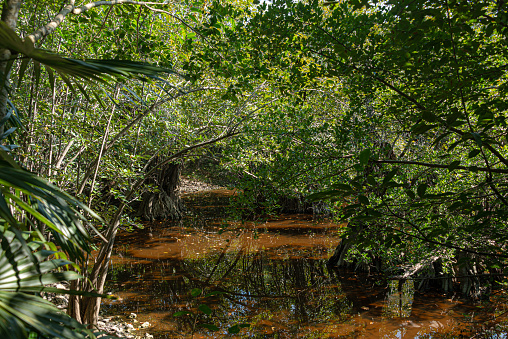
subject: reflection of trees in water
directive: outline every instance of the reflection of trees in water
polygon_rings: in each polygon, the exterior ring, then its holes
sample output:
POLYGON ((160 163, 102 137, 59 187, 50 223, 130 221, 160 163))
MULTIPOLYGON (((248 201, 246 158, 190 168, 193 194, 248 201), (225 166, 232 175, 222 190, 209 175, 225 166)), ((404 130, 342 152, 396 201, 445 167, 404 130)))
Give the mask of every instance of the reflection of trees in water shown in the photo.
POLYGON ((332 316, 336 311, 347 312, 343 307, 334 307, 339 300, 335 297, 343 295, 339 287, 329 288, 332 282, 327 272, 324 262, 302 258, 284 259, 279 260, 269 259, 265 253, 246 253, 239 251, 235 253, 221 254, 204 259, 192 260, 183 260, 181 264, 186 272, 190 273, 194 279, 206 282, 213 288, 228 292, 232 297, 228 301, 227 309, 243 310, 244 315, 252 313, 254 309, 269 309, 276 313, 278 311, 291 313, 290 317, 301 322, 320 321, 323 315, 332 316))
POLYGON ((414 284, 413 280, 391 280, 388 285, 389 289, 386 299, 385 305, 383 309, 383 315, 388 318, 399 317, 410 317, 412 310, 412 306, 414 294, 414 284))
MULTIPOLYGON (((122 283, 123 289, 140 293, 129 302, 137 303, 148 312, 156 311, 168 313, 167 320, 176 321, 171 316, 175 311, 194 308, 200 303, 208 303, 214 310, 214 316, 225 322, 238 321, 249 322, 261 326, 269 321, 271 327, 276 327, 287 333, 296 333, 303 323, 320 323, 341 318, 351 313, 351 305, 334 276, 330 276, 324 261, 303 258, 279 259, 269 258, 265 252, 257 253, 250 253, 239 251, 210 254, 206 258, 158 261, 147 265, 130 265, 128 275, 119 273, 127 267, 116 267, 117 272, 111 274, 117 285, 122 283), (209 292, 214 290, 227 292, 227 295, 205 299, 193 300, 189 295, 189 290, 197 287, 209 292), (131 278, 140 276, 144 279, 140 281, 131 278)), ((183 317, 178 319, 178 330, 185 332, 194 320, 183 317)))

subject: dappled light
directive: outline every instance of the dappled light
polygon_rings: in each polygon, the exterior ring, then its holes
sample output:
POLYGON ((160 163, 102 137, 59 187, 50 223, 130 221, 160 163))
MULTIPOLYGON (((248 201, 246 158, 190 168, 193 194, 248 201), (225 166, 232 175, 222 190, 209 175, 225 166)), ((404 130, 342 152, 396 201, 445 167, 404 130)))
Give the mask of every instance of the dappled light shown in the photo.
POLYGON ((150 0, 0 0, 0 339, 52 337, 69 339, 156 338, 508 338, 508 1, 502 0, 150 0))

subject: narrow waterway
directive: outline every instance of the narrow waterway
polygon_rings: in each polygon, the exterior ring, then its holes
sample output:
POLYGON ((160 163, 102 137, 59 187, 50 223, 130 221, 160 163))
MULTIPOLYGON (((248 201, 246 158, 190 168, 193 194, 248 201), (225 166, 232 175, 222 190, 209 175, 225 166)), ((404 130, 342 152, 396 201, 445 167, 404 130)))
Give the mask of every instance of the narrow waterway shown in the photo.
POLYGON ((121 298, 116 301, 104 301, 103 309, 108 313, 129 315, 133 311, 141 322, 147 321, 154 325, 148 330, 158 338, 219 338, 229 336, 240 338, 462 338, 506 338, 502 315, 506 310, 504 304, 493 300, 503 300, 502 291, 493 296, 491 302, 475 303, 435 293, 422 294, 414 290, 413 282, 384 281, 373 275, 327 269, 325 262, 339 241, 337 234, 341 226, 327 221, 315 222, 309 215, 287 215, 264 222, 224 223, 219 199, 234 192, 221 190, 194 194, 186 196, 188 205, 195 210, 203 210, 177 222, 160 222, 147 225, 144 229, 120 235, 109 278, 108 288, 121 298), (228 330, 234 332, 240 329, 238 334, 228 334, 228 330), (496 323, 491 321, 497 315, 496 323))

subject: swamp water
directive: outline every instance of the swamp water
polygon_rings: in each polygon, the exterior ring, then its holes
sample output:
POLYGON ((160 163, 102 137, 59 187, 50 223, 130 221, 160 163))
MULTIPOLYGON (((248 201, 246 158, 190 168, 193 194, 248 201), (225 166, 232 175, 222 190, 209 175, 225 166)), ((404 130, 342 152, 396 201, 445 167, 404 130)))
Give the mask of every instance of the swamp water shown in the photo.
POLYGON ((140 230, 119 236, 107 288, 121 298, 116 301, 104 301, 102 308, 106 313, 124 315, 136 313, 140 322, 148 321, 153 326, 148 330, 157 338, 429 338, 507 338, 502 313, 508 310, 503 303, 492 302, 475 304, 438 294, 422 294, 414 291, 413 281, 385 283, 374 276, 326 269, 326 261, 338 243, 337 231, 340 226, 329 222, 314 222, 309 215, 287 215, 261 223, 224 224, 215 216, 222 211, 216 198, 233 193, 229 191, 211 191, 207 193, 195 193, 186 197, 189 207, 203 212, 176 222, 153 223, 140 230), (228 329, 240 324, 251 324, 236 334, 228 334, 228 329))

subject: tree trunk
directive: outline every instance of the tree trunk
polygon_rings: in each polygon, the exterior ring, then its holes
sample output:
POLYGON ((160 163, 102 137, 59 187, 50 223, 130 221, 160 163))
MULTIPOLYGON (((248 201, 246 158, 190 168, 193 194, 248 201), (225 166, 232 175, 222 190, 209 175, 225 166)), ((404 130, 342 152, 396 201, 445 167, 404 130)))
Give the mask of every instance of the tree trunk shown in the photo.
MULTIPOLYGON (((8 89, 10 86, 10 66, 12 65, 9 61, 11 58, 11 51, 7 49, 0 49, 0 116, 0 120, 4 118, 7 113, 8 89)), ((1 20, 5 22, 11 29, 15 30, 17 23, 20 8, 21 4, 21 0, 4 0, 3 6, 1 20)), ((0 125, 0 136, 4 131, 4 127, 0 125)))
MULTIPOLYGON (((168 163, 157 161, 160 159, 154 159, 146 168, 147 175, 135 184, 128 195, 127 201, 143 183, 149 183, 156 186, 161 191, 152 193, 153 195, 149 197, 150 206, 144 209, 148 212, 157 212, 159 218, 164 213, 166 215, 181 216, 181 204, 176 192, 179 182, 181 166, 177 164, 168 163), (156 200, 158 196, 160 201, 156 200)), ((122 203, 117 211, 105 236, 108 242, 103 244, 98 254, 95 259, 91 273, 87 275, 86 279, 75 282, 70 287, 74 289, 103 294, 106 279, 112 252, 120 218, 126 205, 122 203)), ((72 296, 69 300, 68 314, 84 324, 88 324, 92 327, 97 324, 101 301, 100 297, 90 297, 72 296)), ((83 273, 86 274, 86 269, 83 269, 83 273)))
POLYGON ((341 241, 336 248, 333 255, 328 259, 327 264, 330 267, 342 267, 344 264, 344 258, 348 251, 351 246, 351 242, 346 238, 341 240, 341 241))
POLYGON ((346 264, 344 258, 354 242, 355 242, 359 233, 366 227, 362 224, 354 225, 349 224, 348 227, 352 229, 351 236, 346 237, 341 239, 341 241, 336 248, 333 255, 328 259, 327 264, 330 267, 342 267, 346 264))
POLYGON ((459 251, 456 255, 457 264, 458 268, 458 276, 461 276, 458 280, 460 284, 460 290, 464 296, 469 297, 473 299, 479 299, 481 296, 481 285, 480 280, 478 276, 479 272, 478 270, 475 256, 470 253, 467 253, 463 251, 459 251))
MULTIPOLYGON (((182 212, 182 206, 180 198, 177 192, 180 183, 181 165, 173 163, 168 163, 150 176, 145 182, 155 188, 155 191, 148 191, 143 193, 141 205, 139 209, 139 215, 147 220, 164 219, 177 219, 181 218, 182 212)), ((159 163, 159 159, 155 158, 147 167, 148 171, 155 165, 159 163)))
MULTIPOLYGON (((176 195, 176 190, 180 173, 180 166, 174 164, 171 166, 167 166, 191 150, 213 144, 239 134, 233 130, 229 130, 215 138, 187 147, 177 152, 160 162, 153 159, 146 169, 146 175, 142 178, 138 179, 132 186, 124 201, 122 202, 111 221, 105 236, 106 242, 103 243, 95 259, 92 270, 88 275, 88 279, 82 279, 80 284, 75 284, 76 290, 93 291, 97 293, 104 293, 104 288, 112 252, 117 231, 120 224, 120 219, 127 203, 144 183, 147 178, 155 178, 160 184, 171 192, 176 195), (160 168, 168 168, 162 172, 160 168)), ((100 306, 101 298, 93 297, 85 297, 73 296, 69 303, 68 314, 72 316, 83 323, 86 323, 92 326, 97 323, 100 306)), ((87 274, 87 269, 83 268, 83 273, 87 274)))

